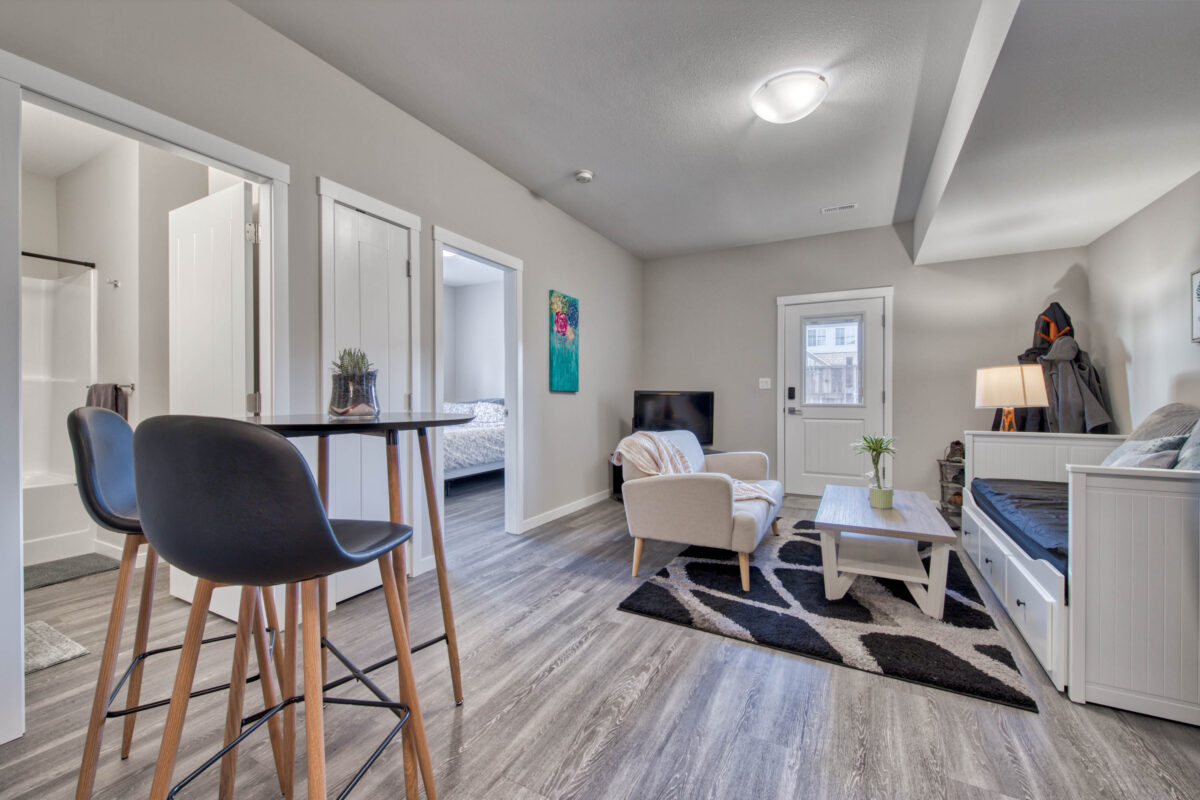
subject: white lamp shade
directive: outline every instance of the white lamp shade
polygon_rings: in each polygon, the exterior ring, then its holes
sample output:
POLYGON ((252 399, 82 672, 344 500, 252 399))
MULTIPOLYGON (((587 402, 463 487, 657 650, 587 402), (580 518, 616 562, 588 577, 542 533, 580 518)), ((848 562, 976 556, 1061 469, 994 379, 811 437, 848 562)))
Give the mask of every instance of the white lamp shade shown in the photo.
POLYGON ((1042 367, 1038 364, 1022 364, 977 369, 975 408, 996 408, 1045 407, 1049 405, 1042 367))
POLYGON ((782 124, 794 122, 812 113, 826 97, 829 87, 825 78, 815 72, 797 71, 781 75, 769 80, 751 96, 751 106, 756 115, 768 122, 782 124))

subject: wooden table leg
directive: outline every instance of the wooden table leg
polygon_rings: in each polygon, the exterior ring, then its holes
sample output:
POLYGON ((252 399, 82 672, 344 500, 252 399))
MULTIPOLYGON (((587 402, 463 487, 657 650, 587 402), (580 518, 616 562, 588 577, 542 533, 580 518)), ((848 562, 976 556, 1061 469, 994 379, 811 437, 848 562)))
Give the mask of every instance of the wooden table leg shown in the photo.
MULTIPOLYGON (((264 617, 264 597, 274 592, 272 586, 261 590, 256 589, 256 606, 252 621, 256 652, 256 659, 260 677, 260 685, 265 709, 273 708, 280 702, 275 679, 282 663, 271 653, 269 637, 264 617)), ((270 718, 267 723, 270 741, 280 789, 285 797, 289 796, 291 788, 289 780, 285 775, 286 760, 283 753, 282 732, 282 720, 276 715, 270 718)), ((283 637, 279 635, 276 621, 276 631, 275 644, 279 645, 283 637)), ((272 600, 271 609, 275 608, 272 600)))
MULTIPOLYGON (((328 516, 330 506, 329 495, 329 436, 318 436, 318 458, 317 481, 319 491, 324 509, 328 516)), ((318 582, 319 623, 321 639, 326 639, 328 632, 328 577, 321 577, 318 582)), ((328 653, 322 646, 321 653, 322 684, 328 681, 328 653)))
MULTIPOLYGON (((400 481, 400 472, 398 432, 389 429, 386 433, 386 451, 389 504, 389 518, 392 523, 403 524, 402 491, 400 481)), ((403 545, 392 552, 393 569, 398 585, 399 600, 406 628, 409 623, 409 610, 407 586, 407 573, 405 549, 403 545)))
POLYGON ((452 607, 445 562, 445 553, 437 501, 435 491, 427 432, 424 427, 417 430, 431 531, 442 612, 455 702, 460 706, 463 699, 458 649, 452 607))
MULTIPOLYGON (((286 700, 297 695, 296 676, 297 655, 300 647, 298 625, 298 613, 299 594, 298 585, 293 583, 285 586, 285 650, 280 677, 283 695, 286 700)), ((294 781, 296 718, 296 704, 289 704, 283 711, 283 772, 285 787, 285 797, 289 798, 293 797, 294 781)))
POLYGON ((307 775, 308 779, 307 791, 309 800, 326 800, 325 750, 323 716, 323 686, 320 655, 325 651, 320 642, 317 581, 311 580, 301 584, 303 648, 307 775))
MULTIPOLYGON (((227 715, 224 734, 224 744, 228 745, 240 734, 248 665, 248 643, 252 626, 252 618, 256 611, 257 598, 254 587, 243 586, 241 593, 227 706, 227 715)), ((235 747, 222 756, 219 786, 219 800, 229 800, 233 797, 239 749, 235 747)))

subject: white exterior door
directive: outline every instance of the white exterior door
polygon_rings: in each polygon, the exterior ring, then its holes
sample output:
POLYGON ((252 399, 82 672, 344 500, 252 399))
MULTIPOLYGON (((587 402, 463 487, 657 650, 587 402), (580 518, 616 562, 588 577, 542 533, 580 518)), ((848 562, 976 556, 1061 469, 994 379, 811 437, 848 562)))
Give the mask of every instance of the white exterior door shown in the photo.
POLYGON ((255 391, 255 356, 253 246, 246 235, 246 225, 254 221, 250 185, 243 182, 169 212, 169 413, 244 418, 247 412, 247 395, 255 391))
POLYGON ((827 483, 865 485, 870 463, 866 456, 856 454, 851 445, 865 434, 885 434, 884 404, 885 400, 884 297, 873 298, 792 304, 784 307, 784 337, 784 477, 786 493, 821 495, 827 483))
MULTIPOLYGON (((410 341, 408 256, 410 230, 335 202, 332 275, 326 276, 324 285, 332 294, 326 307, 330 316, 322 320, 322 326, 333 335, 326 338, 323 368, 323 400, 327 400, 330 391, 329 364, 343 348, 362 348, 378 371, 377 384, 378 398, 382 412, 408 410, 410 399, 410 341)), ((330 516, 337 518, 388 520, 389 516, 385 442, 382 437, 341 435, 330 437, 330 516)), ((337 575, 331 592, 336 603, 380 585, 378 566, 374 563, 337 575)), ((401 474, 409 475, 408 447, 401 446, 401 474)), ((405 494, 405 521, 411 523, 412 499, 405 494)))
MULTIPOLYGON (((250 185, 243 182, 169 212, 168 290, 169 294, 169 413, 245 419, 248 395, 255 392, 254 244, 246 237, 246 226, 254 220, 250 185)), ((233 587, 222 587, 215 591, 210 610, 227 618, 236 619, 240 593, 233 587)), ((170 591, 175 596, 190 602, 194 594, 195 578, 171 566, 170 591)))

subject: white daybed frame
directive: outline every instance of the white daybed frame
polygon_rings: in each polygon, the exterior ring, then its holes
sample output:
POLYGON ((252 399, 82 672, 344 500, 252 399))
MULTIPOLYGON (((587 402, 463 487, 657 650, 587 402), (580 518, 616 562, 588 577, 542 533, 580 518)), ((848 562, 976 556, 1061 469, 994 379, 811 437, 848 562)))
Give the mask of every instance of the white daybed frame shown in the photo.
POLYGON ((1200 471, 1101 467, 1096 465, 1126 437, 1113 435, 1021 433, 967 431, 962 549, 974 562, 1056 687, 1077 702, 1093 702, 1200 725, 1200 471), (969 485, 974 477, 1067 481, 1070 506, 1068 580, 1049 562, 1031 557, 974 504, 969 485))

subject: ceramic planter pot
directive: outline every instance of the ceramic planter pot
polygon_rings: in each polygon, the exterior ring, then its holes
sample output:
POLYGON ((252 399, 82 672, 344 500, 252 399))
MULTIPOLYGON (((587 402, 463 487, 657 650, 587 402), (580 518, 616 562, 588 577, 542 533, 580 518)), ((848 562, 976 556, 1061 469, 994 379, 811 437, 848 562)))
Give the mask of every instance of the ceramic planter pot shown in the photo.
POLYGON ((377 417, 380 412, 376 388, 377 370, 372 370, 359 375, 346 375, 335 372, 332 377, 332 389, 329 410, 330 417, 377 417))
POLYGON ((870 487, 869 492, 869 503, 871 507, 879 509, 889 509, 893 507, 893 489, 889 488, 880 489, 875 487, 870 487))

